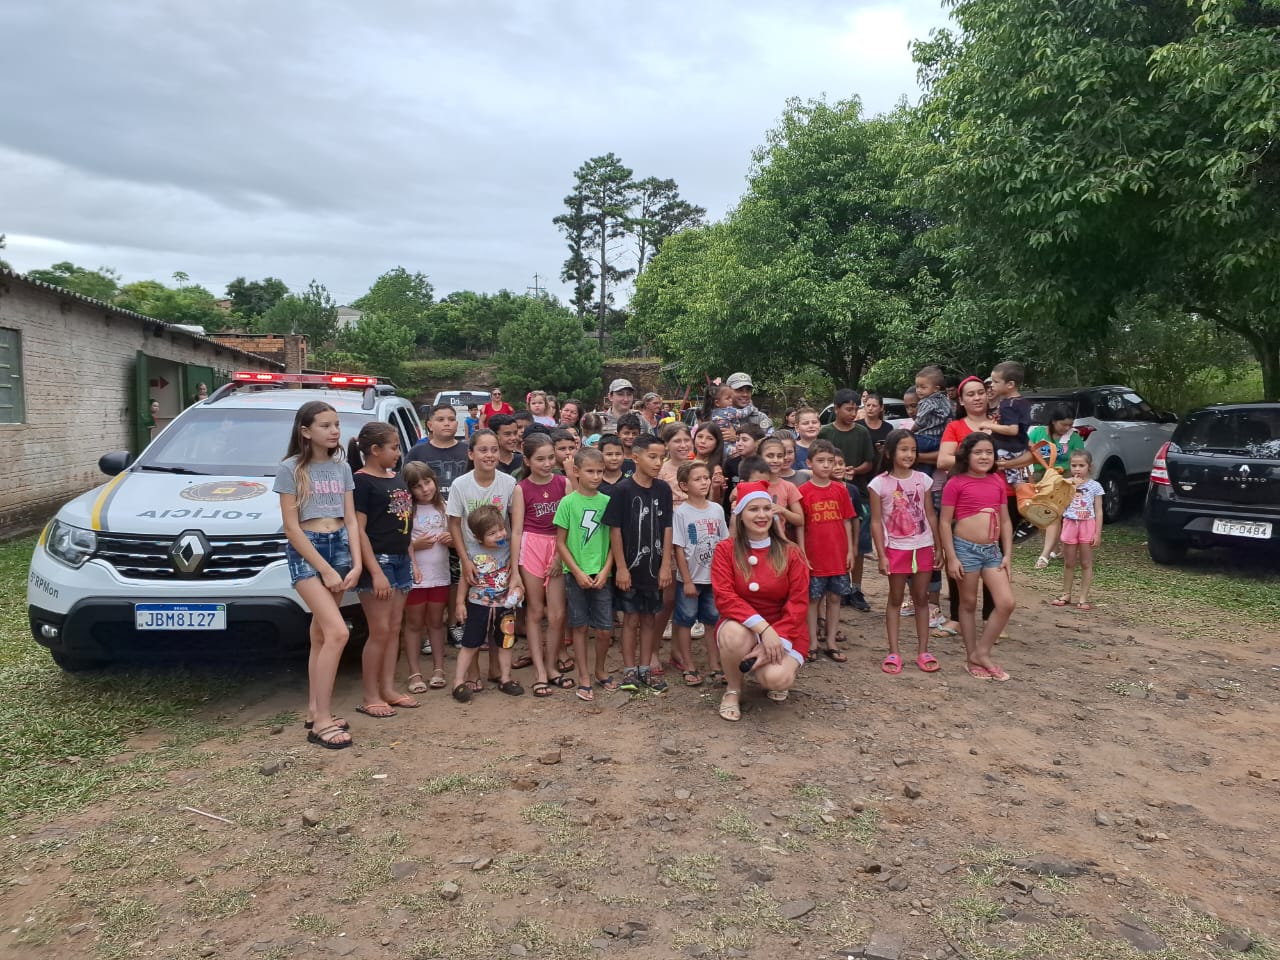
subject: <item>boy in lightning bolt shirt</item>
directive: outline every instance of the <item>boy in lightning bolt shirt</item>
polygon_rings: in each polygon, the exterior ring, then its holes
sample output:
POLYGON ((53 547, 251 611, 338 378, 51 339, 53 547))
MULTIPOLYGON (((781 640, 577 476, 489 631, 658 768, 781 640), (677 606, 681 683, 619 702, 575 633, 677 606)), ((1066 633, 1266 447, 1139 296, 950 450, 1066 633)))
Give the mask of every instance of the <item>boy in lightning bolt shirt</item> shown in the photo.
POLYGON ((577 698, 589 702, 593 700, 593 681, 610 690, 617 690, 618 682, 605 672, 607 655, 612 639, 613 617, 612 603, 610 533, 603 520, 610 497, 598 491, 604 476, 604 461, 600 451, 584 446, 573 457, 577 473, 577 489, 568 493, 559 503, 554 518, 557 551, 564 567, 568 618, 578 675, 577 698), (588 627, 594 629, 596 637, 594 673, 587 673, 586 638, 588 627))

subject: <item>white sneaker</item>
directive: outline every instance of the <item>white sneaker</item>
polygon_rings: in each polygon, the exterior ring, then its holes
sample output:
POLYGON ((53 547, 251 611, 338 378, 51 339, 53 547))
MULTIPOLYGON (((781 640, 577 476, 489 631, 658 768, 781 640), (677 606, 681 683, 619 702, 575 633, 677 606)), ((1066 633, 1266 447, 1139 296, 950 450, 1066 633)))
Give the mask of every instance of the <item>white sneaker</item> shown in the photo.
POLYGON ((432 655, 432 645, 430 640, 425 640, 421 647, 421 653, 424 655, 432 655))
POLYGON ((695 624, 691 627, 690 634, 692 639, 699 639, 705 636, 705 625, 700 621, 695 621, 695 624))

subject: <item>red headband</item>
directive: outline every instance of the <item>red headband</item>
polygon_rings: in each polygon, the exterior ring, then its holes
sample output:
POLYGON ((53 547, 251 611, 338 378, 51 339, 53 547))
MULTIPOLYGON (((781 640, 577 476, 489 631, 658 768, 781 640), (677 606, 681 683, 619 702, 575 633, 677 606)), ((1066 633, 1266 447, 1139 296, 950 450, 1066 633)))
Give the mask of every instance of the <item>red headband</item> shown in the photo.
POLYGON ((975 382, 983 386, 985 391, 986 386, 985 382, 980 378, 976 376, 969 376, 960 381, 957 387, 957 395, 961 392, 966 384, 970 382, 975 382))

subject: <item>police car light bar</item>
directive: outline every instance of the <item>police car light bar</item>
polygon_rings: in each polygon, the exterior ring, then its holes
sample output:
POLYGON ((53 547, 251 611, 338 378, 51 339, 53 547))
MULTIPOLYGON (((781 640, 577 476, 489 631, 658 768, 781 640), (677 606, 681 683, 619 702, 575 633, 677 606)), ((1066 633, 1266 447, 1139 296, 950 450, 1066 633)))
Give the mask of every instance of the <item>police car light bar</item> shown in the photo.
POLYGON ((320 385, 343 387, 362 387, 375 386, 379 383, 376 377, 346 374, 296 374, 248 371, 240 371, 233 374, 233 381, 248 383, 290 383, 320 385))

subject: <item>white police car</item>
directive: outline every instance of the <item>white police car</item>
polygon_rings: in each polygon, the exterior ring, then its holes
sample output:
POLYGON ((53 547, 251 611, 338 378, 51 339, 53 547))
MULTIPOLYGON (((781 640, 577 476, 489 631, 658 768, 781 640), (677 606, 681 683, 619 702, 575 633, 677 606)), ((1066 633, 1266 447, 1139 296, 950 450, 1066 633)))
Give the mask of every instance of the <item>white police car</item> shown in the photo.
MULTIPOLYGON (((373 418, 395 425, 406 452, 423 434, 414 405, 371 377, 246 372, 177 416, 133 462, 127 452, 108 453, 99 460, 100 468, 114 479, 64 505, 42 532, 31 561, 28 586, 29 621, 33 636, 65 670, 91 669, 123 656, 153 656, 213 647, 232 653, 279 649, 307 643, 310 614, 291 587, 278 496, 272 492, 273 479, 286 450, 295 413, 304 402, 321 399, 338 410, 344 444, 373 418)), ((343 606, 359 610, 354 596, 348 593, 343 606)))

